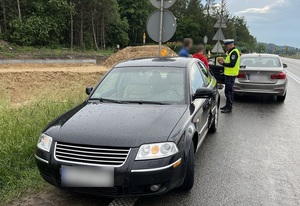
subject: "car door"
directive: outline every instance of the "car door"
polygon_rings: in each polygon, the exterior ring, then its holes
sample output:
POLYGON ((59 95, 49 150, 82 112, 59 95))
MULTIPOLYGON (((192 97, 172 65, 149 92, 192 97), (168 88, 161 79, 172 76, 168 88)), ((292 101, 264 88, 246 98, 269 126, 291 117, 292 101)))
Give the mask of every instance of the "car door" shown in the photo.
MULTIPOLYGON (((195 125, 196 123, 197 130, 199 134, 199 138, 198 139, 200 143, 207 133, 208 129, 210 106, 211 100, 209 99, 194 99, 192 103, 194 104, 196 113, 195 112, 194 121, 195 125)), ((201 69, 197 63, 195 63, 191 66, 190 73, 190 79, 191 95, 195 93, 197 89, 204 87, 206 87, 205 82, 205 81, 202 74, 201 69)))
MULTIPOLYGON (((202 120, 206 120, 204 123, 205 129, 202 129, 201 135, 205 136, 206 134, 206 128, 208 127, 210 115, 211 110, 212 106, 213 100, 212 98, 207 98, 202 106, 203 106, 202 120)), ((199 70, 200 70, 203 80, 203 87, 210 88, 214 87, 212 85, 213 82, 211 81, 213 80, 211 76, 209 74, 207 69, 203 63, 199 62, 197 64, 199 70)))
MULTIPOLYGON (((204 85, 207 87, 213 89, 217 94, 217 90, 218 90, 216 78, 212 75, 211 71, 207 68, 206 67, 202 62, 198 62, 198 65, 201 69, 204 79, 204 85)), ((211 108, 215 107, 216 106, 218 101, 218 97, 217 95, 213 95, 213 97, 211 99, 211 108)))
POLYGON ((211 71, 216 79, 218 83, 223 84, 225 83, 224 68, 224 67, 217 62, 217 57, 214 57, 209 59, 209 67, 211 71))

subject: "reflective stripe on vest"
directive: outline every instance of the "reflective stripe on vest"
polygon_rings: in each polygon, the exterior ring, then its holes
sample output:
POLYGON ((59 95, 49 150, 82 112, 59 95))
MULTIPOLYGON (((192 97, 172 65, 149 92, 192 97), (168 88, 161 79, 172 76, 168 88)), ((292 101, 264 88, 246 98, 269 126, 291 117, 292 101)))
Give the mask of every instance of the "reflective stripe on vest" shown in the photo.
POLYGON ((224 70, 224 74, 228 76, 238 76, 240 67, 240 54, 238 50, 239 49, 235 49, 231 51, 227 56, 225 60, 225 63, 230 63, 231 59, 230 58, 231 54, 235 51, 238 55, 238 59, 235 66, 233 68, 229 67, 225 67, 224 70))

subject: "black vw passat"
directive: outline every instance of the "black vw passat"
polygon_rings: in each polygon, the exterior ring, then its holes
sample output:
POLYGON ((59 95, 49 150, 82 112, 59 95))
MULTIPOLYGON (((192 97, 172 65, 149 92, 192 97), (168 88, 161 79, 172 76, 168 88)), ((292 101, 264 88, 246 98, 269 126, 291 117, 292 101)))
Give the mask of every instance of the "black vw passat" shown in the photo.
POLYGON ((198 59, 184 58, 149 58, 126 61, 117 65, 93 88, 87 88, 86 91, 89 96, 83 103, 59 117, 46 127, 39 138, 35 157, 38 168, 42 177, 51 184, 64 189, 78 192, 108 196, 144 196, 164 193, 179 186, 184 190, 189 190, 193 187, 194 177, 194 156, 208 132, 216 132, 218 124, 219 104, 219 96, 216 80, 207 68, 198 59))

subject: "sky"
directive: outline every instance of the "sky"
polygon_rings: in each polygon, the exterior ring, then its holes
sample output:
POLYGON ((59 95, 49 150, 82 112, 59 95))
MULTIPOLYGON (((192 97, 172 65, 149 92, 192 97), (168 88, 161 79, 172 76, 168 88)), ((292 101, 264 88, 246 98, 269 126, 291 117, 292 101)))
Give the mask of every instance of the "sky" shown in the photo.
MULTIPOLYGON (((239 16, 244 16, 248 24, 251 34, 255 36, 259 42, 272 43, 282 46, 292 46, 300 48, 300 0, 227 0, 227 6, 230 13, 239 16)), ((217 3, 220 0, 216 0, 217 3)))

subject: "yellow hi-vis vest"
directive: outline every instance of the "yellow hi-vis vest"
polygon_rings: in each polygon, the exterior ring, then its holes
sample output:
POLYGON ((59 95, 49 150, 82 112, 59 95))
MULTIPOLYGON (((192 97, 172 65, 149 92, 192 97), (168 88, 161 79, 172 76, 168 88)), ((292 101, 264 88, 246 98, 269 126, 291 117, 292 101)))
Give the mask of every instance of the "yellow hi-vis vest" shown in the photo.
POLYGON ((225 67, 224 70, 224 74, 227 76, 238 76, 240 67, 240 54, 238 49, 235 49, 231 51, 227 56, 225 60, 225 63, 230 63, 231 59, 230 58, 231 54, 235 51, 237 53, 238 57, 238 59, 235 66, 233 68, 229 67, 225 67))

